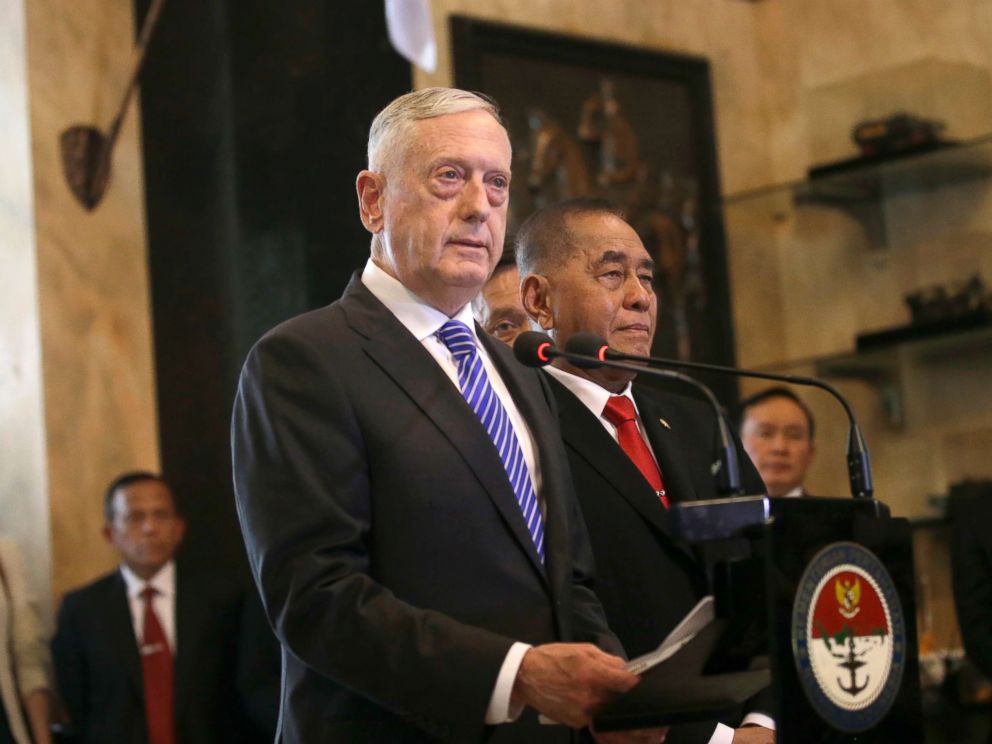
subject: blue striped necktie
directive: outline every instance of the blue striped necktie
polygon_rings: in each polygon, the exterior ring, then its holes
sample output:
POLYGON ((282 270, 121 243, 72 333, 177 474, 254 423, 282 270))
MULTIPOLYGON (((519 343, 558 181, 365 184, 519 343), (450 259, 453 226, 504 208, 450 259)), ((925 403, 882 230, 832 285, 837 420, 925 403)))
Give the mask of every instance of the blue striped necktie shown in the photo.
POLYGON ((472 333, 463 322, 449 319, 435 334, 452 353, 456 361, 460 389, 465 399, 479 418, 496 448, 504 466, 539 557, 544 562, 543 523, 536 495, 521 448, 506 411, 490 383, 472 333))

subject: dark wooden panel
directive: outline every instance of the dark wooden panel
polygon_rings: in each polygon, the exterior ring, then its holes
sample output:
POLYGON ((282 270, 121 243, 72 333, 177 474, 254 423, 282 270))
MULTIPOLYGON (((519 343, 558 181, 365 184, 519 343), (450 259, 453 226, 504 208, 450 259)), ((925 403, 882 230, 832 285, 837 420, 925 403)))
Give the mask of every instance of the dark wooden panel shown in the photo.
MULTIPOLYGON (((141 80, 142 128, 162 466, 184 504, 190 523, 183 557, 192 562, 242 564, 243 549, 234 511, 230 471, 229 422, 236 382, 243 358, 256 338, 281 320, 333 300, 368 254, 368 236, 358 220, 353 178, 364 164, 366 132, 375 113, 390 100, 411 87, 410 68, 388 45, 382 4, 303 0, 293 2, 170 0, 163 12, 141 80)), ((135 0, 138 20, 148 8, 149 0, 135 0)))

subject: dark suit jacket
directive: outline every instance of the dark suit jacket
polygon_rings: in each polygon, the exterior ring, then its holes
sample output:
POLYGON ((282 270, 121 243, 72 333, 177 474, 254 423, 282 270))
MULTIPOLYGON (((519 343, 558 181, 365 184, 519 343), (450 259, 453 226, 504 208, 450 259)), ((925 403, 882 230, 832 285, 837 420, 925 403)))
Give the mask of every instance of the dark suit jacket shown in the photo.
POLYGON ((475 413, 419 341, 355 277, 339 302, 281 324, 263 338, 250 353, 242 373, 233 420, 234 467, 237 504, 251 562, 270 618, 283 645, 282 742, 403 742, 440 738, 474 742, 487 735, 490 741, 568 740, 564 727, 539 727, 527 712, 519 723, 487 729, 482 723, 497 675, 512 642, 591 641, 619 652, 590 587, 590 551, 575 502, 548 389, 539 374, 518 365, 504 346, 479 334, 533 434, 540 461, 541 494, 545 504, 545 567, 540 563, 497 452, 475 413))
POLYGON ((985 675, 992 678, 992 481, 967 481, 951 487, 948 511, 951 522, 951 552, 953 592, 963 643, 968 656, 985 675))
MULTIPOLYGON (((707 591, 705 572, 691 549, 671 538, 668 514, 648 482, 589 409, 563 385, 549 375, 549 381, 557 399, 562 430, 576 491, 590 534, 597 570, 595 589, 604 606, 610 628, 617 634, 631 659, 655 648, 707 591)), ((660 467, 669 500, 676 502, 718 497, 710 470, 716 439, 716 427, 711 408, 696 399, 647 390, 634 385, 634 396, 648 439, 660 467), (662 418, 671 428, 661 425, 662 418)), ((749 493, 764 493, 764 486, 756 470, 738 441, 737 446, 742 469, 742 480, 749 493)), ((673 730, 668 741, 708 741, 715 724, 673 730)))
MULTIPOLYGON (((62 602, 52 646, 58 689, 72 720, 76 738, 82 744, 142 744, 147 741, 141 665, 123 578, 118 570, 65 595, 62 602)), ((239 633, 245 598, 243 591, 229 580, 213 580, 177 566, 176 587, 175 715, 178 735, 181 744, 258 741, 258 732, 252 731, 240 713, 237 685, 239 633)))

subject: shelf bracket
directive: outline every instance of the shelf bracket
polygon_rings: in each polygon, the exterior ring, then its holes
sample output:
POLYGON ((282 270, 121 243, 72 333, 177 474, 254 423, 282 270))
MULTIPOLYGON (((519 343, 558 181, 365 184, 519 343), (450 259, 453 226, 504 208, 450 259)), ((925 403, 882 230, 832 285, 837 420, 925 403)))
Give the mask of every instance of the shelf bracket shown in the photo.
POLYGON ((905 424, 905 414, 902 379, 899 373, 887 365, 876 365, 861 363, 857 360, 841 361, 819 362, 816 367, 817 376, 834 379, 852 379, 867 383, 877 392, 887 425, 894 430, 900 430, 905 424))

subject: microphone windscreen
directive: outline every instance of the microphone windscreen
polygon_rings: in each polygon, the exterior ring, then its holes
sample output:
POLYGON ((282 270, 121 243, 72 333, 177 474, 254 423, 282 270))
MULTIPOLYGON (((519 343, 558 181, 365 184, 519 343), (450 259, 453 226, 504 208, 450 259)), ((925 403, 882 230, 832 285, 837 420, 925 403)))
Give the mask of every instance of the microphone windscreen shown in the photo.
POLYGON ((525 331, 518 335, 513 344, 513 352, 519 362, 530 367, 541 367, 550 363, 552 357, 548 352, 554 350, 554 343, 548 335, 537 331, 525 331))
POLYGON ((609 349, 607 341, 603 338, 590 333, 580 332, 571 336, 566 343, 565 348, 568 353, 576 354, 593 357, 603 360, 607 358, 605 354, 609 349))

